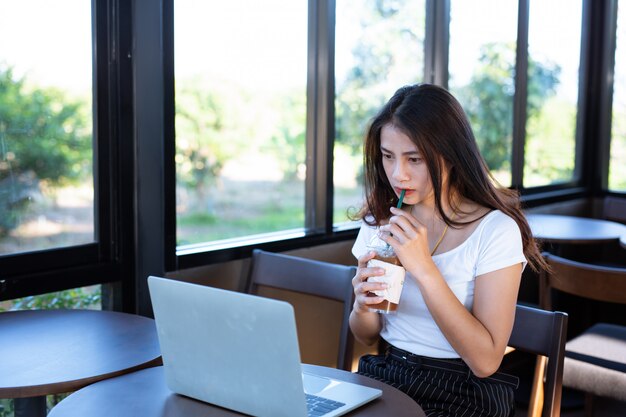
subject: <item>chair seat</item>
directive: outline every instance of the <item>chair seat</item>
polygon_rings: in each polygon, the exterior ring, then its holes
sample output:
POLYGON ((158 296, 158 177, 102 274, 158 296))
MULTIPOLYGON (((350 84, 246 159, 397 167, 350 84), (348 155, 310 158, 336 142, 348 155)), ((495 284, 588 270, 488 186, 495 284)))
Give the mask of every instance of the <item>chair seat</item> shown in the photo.
POLYGON ((566 349, 564 365, 563 384, 568 387, 592 393, 596 395, 626 401, 626 327, 612 324, 598 323, 566 344, 566 349))

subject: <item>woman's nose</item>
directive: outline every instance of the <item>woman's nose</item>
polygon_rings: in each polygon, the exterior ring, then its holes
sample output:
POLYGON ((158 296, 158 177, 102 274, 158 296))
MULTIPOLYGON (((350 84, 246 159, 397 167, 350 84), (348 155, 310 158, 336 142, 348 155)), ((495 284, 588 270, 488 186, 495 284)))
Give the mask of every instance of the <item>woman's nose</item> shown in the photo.
POLYGON ((397 162, 394 166, 392 171, 393 179, 397 181, 405 181, 409 179, 409 173, 405 166, 406 165, 401 162, 397 162))

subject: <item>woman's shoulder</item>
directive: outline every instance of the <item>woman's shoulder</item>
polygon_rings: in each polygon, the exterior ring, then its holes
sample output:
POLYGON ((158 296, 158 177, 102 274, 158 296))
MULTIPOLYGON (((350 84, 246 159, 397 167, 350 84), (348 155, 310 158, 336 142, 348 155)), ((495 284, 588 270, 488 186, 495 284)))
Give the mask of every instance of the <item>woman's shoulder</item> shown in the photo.
POLYGON ((378 226, 367 224, 369 223, 361 219, 361 225, 357 237, 353 246, 352 251, 353 255, 357 258, 363 254, 367 251, 367 245, 378 232, 378 226))
POLYGON ((510 228, 519 229, 519 228, 515 220, 510 216, 500 210, 490 210, 485 216, 483 223, 487 226, 494 228, 510 228))
POLYGON ((479 247, 499 247, 502 251, 506 247, 513 245, 521 244, 521 232, 518 225, 514 219, 500 210, 490 210, 481 221, 475 233, 473 234, 479 247))
POLYGON ((474 202, 465 200, 461 205, 459 212, 458 220, 463 223, 468 224, 472 224, 485 225, 489 224, 493 225, 502 223, 507 224, 515 223, 514 219, 498 209, 494 209, 480 205, 474 202))
POLYGON ((506 236, 513 232, 513 236, 520 233, 519 228, 514 219, 500 210, 478 206, 458 220, 465 223, 465 233, 461 233, 463 242, 465 239, 472 241, 481 241, 486 238, 491 239, 495 235, 506 236))

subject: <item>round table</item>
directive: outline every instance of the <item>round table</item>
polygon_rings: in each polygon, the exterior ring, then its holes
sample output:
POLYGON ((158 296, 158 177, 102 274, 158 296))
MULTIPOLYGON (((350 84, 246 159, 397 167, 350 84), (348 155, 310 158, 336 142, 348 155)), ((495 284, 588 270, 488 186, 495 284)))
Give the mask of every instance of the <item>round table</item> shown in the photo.
POLYGON ((161 364, 160 349, 154 320, 146 317, 118 312, 94 310, 26 310, 0 313, 0 398, 16 398, 16 415, 45 415, 45 395, 70 392, 95 382, 147 367, 161 364))
MULTIPOLYGON (((173 393, 167 388, 162 367, 155 367, 99 382, 84 388, 68 396, 51 410, 49 417, 107 417, 111 416, 122 417, 165 417, 192 416, 196 417, 219 416, 241 416, 241 414, 173 393)), ((313 365, 303 365, 304 371, 382 389, 382 396, 350 412, 350 416, 367 417, 393 416, 398 417, 425 417, 424 411, 410 397, 398 390, 381 382, 356 374, 341 370, 313 365)))
POLYGON ((528 214, 526 217, 530 226, 533 236, 544 241, 554 243, 582 244, 597 243, 616 241, 626 234, 626 226, 619 223, 606 220, 570 216, 564 215, 542 214, 528 214))

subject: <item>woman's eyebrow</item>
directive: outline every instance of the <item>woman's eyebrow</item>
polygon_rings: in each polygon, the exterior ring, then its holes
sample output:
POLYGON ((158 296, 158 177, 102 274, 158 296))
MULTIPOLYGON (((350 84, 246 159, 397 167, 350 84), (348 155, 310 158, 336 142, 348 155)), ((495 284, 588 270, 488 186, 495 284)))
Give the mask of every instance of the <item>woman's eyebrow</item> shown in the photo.
MULTIPOLYGON (((416 150, 411 151, 403 152, 402 155, 419 155, 419 152, 416 150)), ((393 152, 389 150, 382 146, 380 148, 382 152, 393 154, 393 152)))

